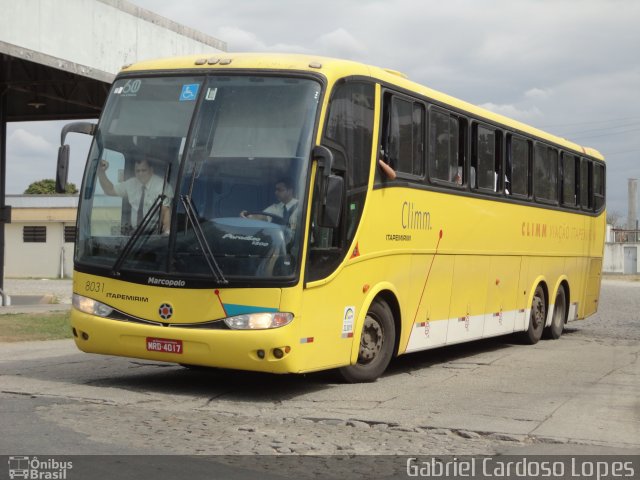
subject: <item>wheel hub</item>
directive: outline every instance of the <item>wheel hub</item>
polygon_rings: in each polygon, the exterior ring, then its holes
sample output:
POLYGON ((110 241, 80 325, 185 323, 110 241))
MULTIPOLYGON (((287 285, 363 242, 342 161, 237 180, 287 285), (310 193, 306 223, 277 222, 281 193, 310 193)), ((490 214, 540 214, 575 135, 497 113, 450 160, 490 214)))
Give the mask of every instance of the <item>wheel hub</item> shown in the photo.
POLYGON ((532 319, 533 327, 536 329, 543 325, 545 321, 544 316, 544 305, 543 301, 539 297, 535 297, 533 303, 532 319))
POLYGON ((365 364, 372 362, 381 350, 383 343, 383 331, 381 325, 374 319, 369 316, 367 316, 364 324, 360 346, 359 359, 359 363, 365 364))

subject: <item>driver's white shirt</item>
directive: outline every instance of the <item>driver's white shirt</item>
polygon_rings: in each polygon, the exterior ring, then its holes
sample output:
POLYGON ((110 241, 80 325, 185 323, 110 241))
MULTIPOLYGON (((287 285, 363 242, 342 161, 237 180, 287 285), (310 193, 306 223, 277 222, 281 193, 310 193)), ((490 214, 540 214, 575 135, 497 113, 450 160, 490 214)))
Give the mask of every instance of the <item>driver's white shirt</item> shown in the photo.
MULTIPOLYGON (((137 214, 142 192, 142 184, 136 177, 132 177, 127 180, 114 186, 114 190, 118 196, 127 198, 131 206, 131 226, 137 227, 137 214)), ((146 190, 144 200, 143 214, 146 214, 162 191, 164 180, 159 176, 154 174, 150 179, 145 186, 146 190)), ((174 194, 173 189, 170 184, 166 184, 164 190, 166 197, 163 202, 163 206, 169 207, 174 194)))
MULTIPOLYGON (((299 201, 294 198, 287 203, 286 207, 290 212, 290 216, 289 220, 288 225, 292 230, 296 230, 299 214, 299 212, 297 212, 297 208, 299 201)), ((267 215, 275 215, 281 217, 283 217, 285 205, 281 202, 273 204, 263 210, 263 213, 267 215)))

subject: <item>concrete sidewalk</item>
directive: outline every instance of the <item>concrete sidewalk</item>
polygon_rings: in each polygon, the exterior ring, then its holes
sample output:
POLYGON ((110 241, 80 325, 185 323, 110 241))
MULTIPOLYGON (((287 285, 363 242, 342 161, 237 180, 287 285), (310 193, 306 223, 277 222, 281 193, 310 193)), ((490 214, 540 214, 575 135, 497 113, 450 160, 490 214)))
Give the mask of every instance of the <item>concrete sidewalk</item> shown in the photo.
POLYGON ((13 314, 21 314, 19 313, 29 314, 50 312, 63 311, 67 311, 71 309, 71 304, 33 304, 31 305, 22 305, 0 306, 0 315, 13 314))
POLYGON ((19 313, 32 313, 52 311, 62 311, 70 309, 71 305, 72 289, 72 279, 18 279, 4 278, 4 293, 8 298, 8 306, 0 306, 0 314, 19 313))

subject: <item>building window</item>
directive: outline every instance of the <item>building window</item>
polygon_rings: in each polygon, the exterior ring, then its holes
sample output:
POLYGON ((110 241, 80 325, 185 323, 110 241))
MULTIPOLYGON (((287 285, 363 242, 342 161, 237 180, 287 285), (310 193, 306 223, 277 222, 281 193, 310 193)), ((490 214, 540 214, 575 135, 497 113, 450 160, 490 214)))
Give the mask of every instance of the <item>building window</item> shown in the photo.
POLYGON ((46 243, 46 226, 23 226, 23 243, 46 243))
POLYGON ((75 226, 64 226, 64 242, 67 243, 75 243, 76 235, 76 231, 75 226))

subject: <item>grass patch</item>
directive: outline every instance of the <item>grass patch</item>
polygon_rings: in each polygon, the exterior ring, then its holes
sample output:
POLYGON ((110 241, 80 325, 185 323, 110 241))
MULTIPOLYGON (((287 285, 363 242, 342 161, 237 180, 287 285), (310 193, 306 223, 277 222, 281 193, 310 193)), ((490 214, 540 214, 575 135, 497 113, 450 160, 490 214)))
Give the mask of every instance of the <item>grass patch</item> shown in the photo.
POLYGON ((14 342, 23 341, 63 339, 72 337, 70 323, 70 312, 46 312, 48 313, 28 314, 6 314, 0 315, 0 342, 14 342))

